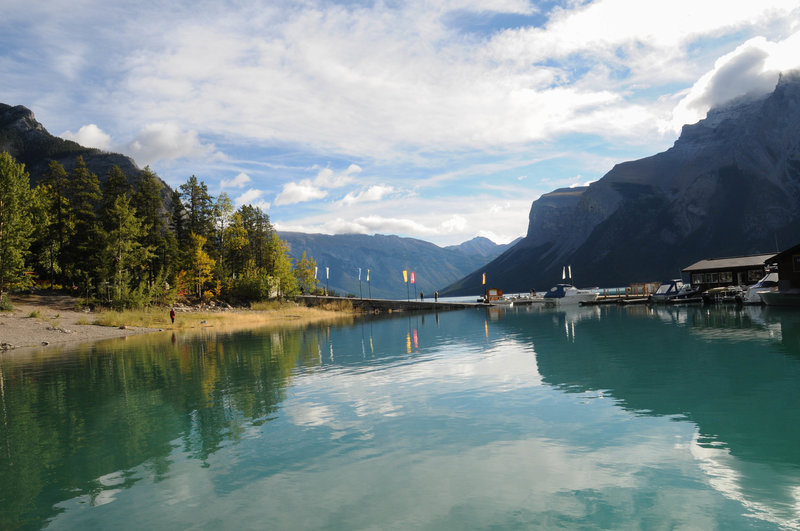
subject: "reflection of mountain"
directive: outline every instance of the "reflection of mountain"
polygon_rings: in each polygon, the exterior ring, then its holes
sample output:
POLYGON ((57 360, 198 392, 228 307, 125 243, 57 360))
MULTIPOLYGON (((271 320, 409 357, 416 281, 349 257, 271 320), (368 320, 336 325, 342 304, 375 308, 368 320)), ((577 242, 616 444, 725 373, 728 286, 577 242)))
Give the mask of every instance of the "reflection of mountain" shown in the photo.
MULTIPOLYGON (((700 459, 708 468, 723 461, 735 474, 716 471, 735 483, 735 488, 728 484, 725 489, 737 491, 754 503, 795 518, 794 493, 800 486, 800 453, 797 449, 800 438, 800 351, 797 339, 800 316, 797 312, 751 314, 737 311, 695 308, 656 309, 636 308, 631 313, 640 317, 631 319, 624 309, 604 308, 601 318, 587 318, 584 314, 555 313, 549 317, 555 329, 546 334, 541 332, 541 325, 548 317, 538 320, 540 331, 529 328, 534 339, 538 366, 544 382, 572 391, 602 390, 605 396, 615 398, 621 407, 644 414, 688 419, 698 427, 698 446, 709 450, 700 459)), ((527 326, 519 320, 505 319, 504 326, 527 326)))

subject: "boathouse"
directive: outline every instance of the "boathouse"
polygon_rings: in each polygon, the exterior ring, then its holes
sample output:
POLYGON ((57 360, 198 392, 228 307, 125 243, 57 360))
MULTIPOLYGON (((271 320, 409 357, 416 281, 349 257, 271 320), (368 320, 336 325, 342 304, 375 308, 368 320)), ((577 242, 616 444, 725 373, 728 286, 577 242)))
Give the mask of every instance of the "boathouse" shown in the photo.
POLYGON ((785 291, 791 289, 800 288, 800 245, 797 245, 771 257, 764 262, 766 266, 777 264, 779 278, 778 283, 780 291, 785 291))
POLYGON ((701 260, 683 269, 682 272, 689 275, 690 283, 701 290, 706 290, 711 288, 735 285, 748 285, 753 284, 760 280, 765 274, 767 262, 776 256, 774 252, 770 254, 764 254, 722 258, 707 259, 701 260))

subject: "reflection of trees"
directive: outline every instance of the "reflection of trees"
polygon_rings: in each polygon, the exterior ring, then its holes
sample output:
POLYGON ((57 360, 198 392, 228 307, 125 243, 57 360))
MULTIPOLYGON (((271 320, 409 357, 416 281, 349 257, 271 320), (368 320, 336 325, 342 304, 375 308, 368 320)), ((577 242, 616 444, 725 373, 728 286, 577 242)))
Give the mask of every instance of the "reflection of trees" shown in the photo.
POLYGON ((55 513, 58 502, 84 494, 96 494, 102 488, 97 479, 122 470, 122 486, 137 481, 123 472, 144 463, 157 480, 168 472, 176 442, 192 458, 205 459, 227 441, 238 441, 248 425, 263 423, 273 418, 295 366, 317 359, 320 330, 308 328, 189 339, 172 345, 168 337, 156 336, 94 346, 58 357, 0 358, 0 528, 38 527, 55 513))

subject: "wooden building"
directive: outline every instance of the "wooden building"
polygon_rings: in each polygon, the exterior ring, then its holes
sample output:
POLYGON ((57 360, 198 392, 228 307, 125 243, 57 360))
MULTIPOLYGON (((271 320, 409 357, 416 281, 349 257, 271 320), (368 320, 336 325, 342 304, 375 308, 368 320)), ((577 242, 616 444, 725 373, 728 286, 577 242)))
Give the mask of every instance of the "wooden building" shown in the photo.
POLYGON ((791 289, 800 289, 800 245, 797 245, 771 257, 765 261, 765 265, 773 265, 777 264, 779 278, 778 283, 780 291, 787 291, 791 289))
POLYGON ((765 276, 767 263, 776 256, 775 253, 701 260, 682 270, 682 272, 688 274, 690 283, 701 290, 725 286, 753 284, 765 276))

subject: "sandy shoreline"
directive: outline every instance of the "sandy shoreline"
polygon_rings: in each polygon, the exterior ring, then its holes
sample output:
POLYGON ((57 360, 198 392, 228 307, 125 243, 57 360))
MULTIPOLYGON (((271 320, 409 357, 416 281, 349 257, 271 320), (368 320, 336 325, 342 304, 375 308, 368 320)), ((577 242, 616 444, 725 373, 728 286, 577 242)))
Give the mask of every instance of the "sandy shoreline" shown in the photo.
MULTIPOLYGON (((100 314, 85 310, 76 310, 76 301, 73 297, 60 295, 25 295, 11 296, 13 311, 0 313, 0 354, 59 345, 83 343, 173 329, 164 310, 164 327, 127 326, 121 327, 94 324, 100 314)), ((229 329, 249 328, 267 325, 300 325, 311 322, 347 319, 353 316, 340 313, 300 307, 271 312, 246 310, 228 313, 215 314, 206 320, 200 321, 202 328, 215 327, 229 329)), ((187 330, 186 326, 193 328, 191 324, 185 322, 180 312, 174 329, 187 330)))
POLYGON ((67 296, 20 295, 11 297, 13 308, 12 312, 0 312, 0 352, 14 350, 78 342, 86 342, 158 331, 158 328, 128 327, 124 328, 94 325, 96 314, 86 311, 76 311, 74 298, 67 296))

